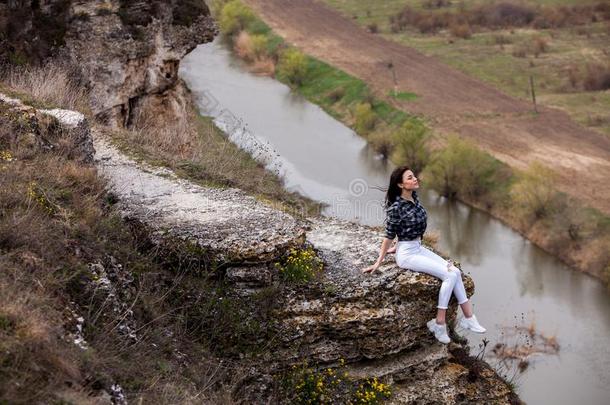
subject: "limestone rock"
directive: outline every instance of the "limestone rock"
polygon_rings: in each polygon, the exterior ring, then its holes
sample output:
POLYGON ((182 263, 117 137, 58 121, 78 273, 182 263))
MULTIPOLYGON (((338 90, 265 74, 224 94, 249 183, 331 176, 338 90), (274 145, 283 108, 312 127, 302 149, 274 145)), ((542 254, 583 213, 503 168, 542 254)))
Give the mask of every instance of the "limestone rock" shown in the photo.
POLYGON ((150 102, 148 98, 164 100, 168 105, 185 103, 180 92, 174 91, 179 84, 178 71, 180 60, 198 44, 211 41, 218 31, 208 9, 203 5, 199 15, 188 15, 191 25, 175 23, 179 2, 174 0, 147 2, 133 2, 125 9, 119 9, 119 1, 114 0, 103 4, 96 2, 75 2, 74 8, 80 14, 88 17, 73 20, 66 34, 64 54, 70 62, 78 66, 91 91, 91 107, 95 116, 111 125, 130 126, 144 104, 158 105, 159 100, 150 102), (100 13, 101 8, 108 11, 100 13))
POLYGON ((272 285, 274 281, 277 281, 277 271, 272 267, 267 264, 245 267, 244 266, 227 268, 225 275, 226 281, 231 284, 233 289, 240 295, 248 296, 256 293, 261 289, 272 285))
POLYGON ((105 141, 98 138, 95 142, 97 163, 101 173, 107 177, 113 190, 119 198, 122 210, 125 216, 138 220, 150 229, 150 236, 154 243, 161 245, 183 241, 192 249, 199 251, 219 264, 268 262, 277 259, 286 249, 303 244, 305 232, 304 224, 284 212, 271 208, 238 189, 221 189, 204 187, 180 179, 170 170, 151 167, 129 159, 105 141))
POLYGON ((89 123, 83 114, 75 111, 56 109, 38 109, 24 104, 19 100, 0 93, 0 109, 15 117, 11 119, 12 125, 19 125, 19 139, 14 140, 22 147, 33 150, 49 150, 62 147, 69 144, 71 157, 86 163, 92 163, 94 152, 89 123), (70 139, 69 143, 63 141, 70 139), (47 128, 42 130, 43 125, 47 128))
MULTIPOLYGON (((335 363, 342 358, 349 361, 380 358, 396 353, 411 350, 423 342, 431 343, 436 342, 426 327, 426 322, 435 316, 440 280, 427 275, 413 272, 397 267, 393 260, 393 255, 388 255, 379 272, 372 275, 361 274, 361 270, 376 260, 382 237, 373 228, 329 218, 313 219, 307 238, 324 262, 325 266, 323 279, 302 288, 294 289, 281 298, 277 317, 281 322, 281 332, 282 348, 276 353, 289 363, 300 358, 307 358, 318 363, 335 363)), ((474 285, 468 276, 463 277, 468 294, 473 294, 474 285)), ((456 303, 453 298, 448 314, 451 321, 455 313, 456 303)))

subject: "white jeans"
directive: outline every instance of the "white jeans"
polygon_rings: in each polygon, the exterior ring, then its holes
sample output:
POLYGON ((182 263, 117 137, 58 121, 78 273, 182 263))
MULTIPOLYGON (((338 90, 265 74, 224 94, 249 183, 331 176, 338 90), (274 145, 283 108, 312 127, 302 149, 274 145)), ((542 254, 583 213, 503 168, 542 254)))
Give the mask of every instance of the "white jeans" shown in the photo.
POLYGON ((448 267, 449 262, 427 248, 421 244, 421 239, 409 241, 399 241, 397 245, 396 258, 396 262, 399 267, 418 272, 429 274, 442 280, 438 301, 438 308, 447 310, 452 291, 458 300, 458 304, 462 304, 468 301, 460 270, 452 264, 448 267))

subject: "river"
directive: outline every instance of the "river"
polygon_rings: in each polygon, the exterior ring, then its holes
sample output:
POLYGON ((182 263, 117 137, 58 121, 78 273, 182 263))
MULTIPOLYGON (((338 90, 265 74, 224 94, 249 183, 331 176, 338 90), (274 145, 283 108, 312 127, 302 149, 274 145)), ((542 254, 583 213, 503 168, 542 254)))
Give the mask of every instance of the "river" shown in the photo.
MULTIPOLYGON (((558 354, 531 354, 528 368, 521 374, 513 363, 499 370, 515 382, 519 396, 529 404, 605 405, 610 403, 610 295, 599 281, 570 269, 557 259, 533 245, 519 234, 487 214, 460 203, 449 201, 426 189, 424 183, 419 194, 430 216, 429 228, 440 234, 439 249, 461 263, 463 270, 473 277, 476 287, 472 300, 478 319, 489 331, 484 335, 465 333, 475 354, 480 352, 483 337, 489 340, 485 353, 486 361, 502 367, 491 351, 498 342, 532 349, 541 339, 514 328, 535 325, 535 332, 555 337, 560 347, 558 354)), ((181 62, 180 74, 195 95, 201 114, 215 116, 215 122, 235 141, 284 177, 286 188, 327 204, 323 214, 372 225, 381 225, 383 221, 382 199, 392 166, 381 159, 367 147, 366 142, 351 130, 277 81, 249 73, 241 61, 235 59, 219 38, 212 43, 199 46, 181 62)))

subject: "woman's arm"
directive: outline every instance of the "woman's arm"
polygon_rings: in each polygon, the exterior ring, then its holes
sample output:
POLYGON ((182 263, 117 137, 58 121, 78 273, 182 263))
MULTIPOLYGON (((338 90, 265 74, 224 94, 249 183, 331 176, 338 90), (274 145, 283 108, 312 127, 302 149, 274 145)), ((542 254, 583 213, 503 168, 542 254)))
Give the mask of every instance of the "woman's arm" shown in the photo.
POLYGON ((363 269, 363 273, 372 273, 376 271, 382 263, 385 256, 393 240, 389 238, 385 237, 381 245, 381 248, 379 256, 377 260, 373 265, 363 269))

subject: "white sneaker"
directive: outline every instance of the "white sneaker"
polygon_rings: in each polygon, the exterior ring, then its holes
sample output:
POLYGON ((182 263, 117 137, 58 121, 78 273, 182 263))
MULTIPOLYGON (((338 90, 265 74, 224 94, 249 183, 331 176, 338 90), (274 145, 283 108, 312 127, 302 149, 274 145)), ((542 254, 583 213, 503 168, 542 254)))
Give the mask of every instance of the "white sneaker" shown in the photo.
POLYGON ((477 320, 475 315, 471 315, 473 316, 470 318, 463 317, 465 318, 460 319, 459 324, 462 328, 478 333, 485 333, 486 329, 479 324, 477 320))
POLYGON ((441 325, 436 323, 436 319, 433 319, 426 323, 428 328, 434 334, 436 339, 440 342, 446 344, 450 343, 451 341, 447 333, 447 328, 445 324, 441 325))

